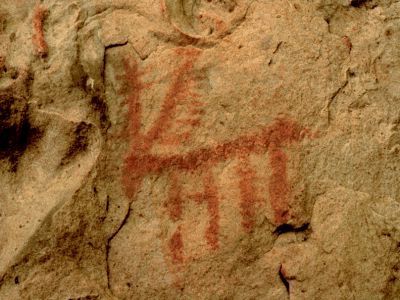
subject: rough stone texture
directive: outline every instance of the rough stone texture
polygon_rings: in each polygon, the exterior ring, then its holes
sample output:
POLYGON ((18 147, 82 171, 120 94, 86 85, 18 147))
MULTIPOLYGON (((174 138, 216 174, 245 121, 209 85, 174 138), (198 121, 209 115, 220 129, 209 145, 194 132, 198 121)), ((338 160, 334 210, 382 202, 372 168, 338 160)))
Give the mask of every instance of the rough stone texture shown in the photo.
POLYGON ((2 0, 0 6, 0 295, 3 299, 400 299, 400 2, 393 0, 146 0, 2 0))

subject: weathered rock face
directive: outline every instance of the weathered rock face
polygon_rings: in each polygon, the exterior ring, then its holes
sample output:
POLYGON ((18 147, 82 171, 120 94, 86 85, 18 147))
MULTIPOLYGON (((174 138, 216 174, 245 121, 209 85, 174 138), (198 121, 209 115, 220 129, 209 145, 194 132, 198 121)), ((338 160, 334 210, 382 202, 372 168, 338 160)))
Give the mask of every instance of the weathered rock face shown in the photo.
POLYGON ((0 5, 0 279, 0 299, 400 299, 400 52, 400 2, 387 0, 355 1, 168 0, 154 1, 110 0, 71 1, 49 0, 4 0, 0 5))

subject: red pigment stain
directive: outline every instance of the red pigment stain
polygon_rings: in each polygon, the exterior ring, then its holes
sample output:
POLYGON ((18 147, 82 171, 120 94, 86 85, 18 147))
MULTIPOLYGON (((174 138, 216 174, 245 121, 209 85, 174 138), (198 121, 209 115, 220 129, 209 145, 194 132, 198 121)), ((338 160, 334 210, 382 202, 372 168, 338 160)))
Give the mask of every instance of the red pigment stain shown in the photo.
POLYGON ((178 178, 176 173, 174 172, 173 171, 170 177, 170 188, 168 197, 168 201, 166 204, 169 214, 170 218, 174 221, 177 221, 181 219, 182 213, 182 203, 181 192, 181 188, 178 182, 178 178))
POLYGON ((208 228, 207 229, 205 235, 207 242, 212 249, 215 250, 219 248, 219 218, 220 220, 219 211, 219 202, 217 190, 213 176, 210 170, 204 178, 203 182, 204 186, 204 199, 207 204, 207 208, 210 219, 208 228))
POLYGON ((352 44, 350 38, 347 36, 343 36, 342 39, 343 44, 348 48, 349 52, 352 50, 352 44))
POLYGON ((287 167, 288 157, 282 149, 281 147, 292 142, 299 142, 307 134, 307 130, 301 128, 293 122, 285 122, 275 129, 271 137, 271 142, 269 146, 269 158, 270 166, 272 169, 272 173, 269 179, 269 192, 270 202, 275 214, 275 224, 282 224, 288 221, 289 215, 289 203, 288 203, 290 192, 290 185, 288 180, 287 167))
POLYGON ((289 184, 287 176, 287 163, 288 159, 286 154, 283 151, 283 150, 271 145, 269 155, 270 165, 272 169, 272 173, 269 179, 269 190, 270 202, 275 214, 275 223, 282 224, 288 221, 289 214, 288 199, 290 191, 289 188, 289 184))
POLYGON ((177 122, 178 124, 194 126, 199 126, 200 124, 200 120, 196 119, 186 119, 184 120, 177 120, 177 122))
POLYGON ((188 97, 193 95, 188 87, 193 81, 191 74, 196 59, 199 55, 200 51, 196 49, 185 49, 179 48, 175 50, 176 54, 185 57, 185 61, 173 74, 173 80, 171 85, 168 90, 163 103, 159 117, 154 123, 145 137, 144 143, 149 146, 153 144, 165 131, 171 127, 171 124, 176 111, 176 107, 179 102, 184 100, 188 97))
POLYGON ((257 200, 256 191, 253 183, 254 183, 256 176, 255 171, 251 168, 248 157, 244 157, 241 161, 238 167, 239 184, 240 196, 240 210, 242 218, 242 226, 246 232, 250 233, 253 230, 255 223, 256 207, 255 207, 257 200))
POLYGON ((183 255, 183 244, 181 231, 181 227, 179 226, 176 230, 174 234, 172 236, 169 241, 169 248, 170 250, 173 263, 178 264, 183 263, 184 258, 183 255))
POLYGON ((48 46, 45 40, 44 36, 43 25, 47 12, 47 10, 38 4, 37 4, 35 8, 33 19, 33 27, 34 31, 32 39, 33 44, 35 48, 36 54, 37 55, 43 57, 47 55, 48 51, 48 46))
POLYGON ((6 61, 4 57, 0 56, 0 71, 4 71, 3 70, 5 66, 6 61))
POLYGON ((164 15, 166 12, 166 7, 165 0, 161 0, 160 3, 160 10, 162 15, 164 15))
MULTIPOLYGON (((137 63, 126 58, 124 61, 125 75, 125 79, 128 84, 128 93, 126 100, 129 109, 128 113, 130 122, 128 131, 132 142, 130 154, 133 158, 147 152, 144 149, 143 138, 140 132, 141 124, 141 117, 142 111, 140 101, 140 96, 143 89, 147 87, 141 80, 143 73, 139 72, 137 63)), ((128 197, 133 197, 141 184, 142 178, 145 174, 140 173, 140 167, 135 169, 131 169, 130 172, 123 176, 123 180, 128 197)))

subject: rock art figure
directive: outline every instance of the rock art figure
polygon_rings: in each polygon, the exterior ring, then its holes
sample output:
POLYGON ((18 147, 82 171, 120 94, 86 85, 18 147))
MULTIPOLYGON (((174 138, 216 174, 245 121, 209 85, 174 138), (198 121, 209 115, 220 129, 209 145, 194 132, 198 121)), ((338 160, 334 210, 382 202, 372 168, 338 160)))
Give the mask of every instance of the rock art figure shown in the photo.
POLYGON ((400 294, 400 176, 399 74, 400 50, 399 1, 213 0, 88 0, 82 1, 38 0, 1 0, 0 8, 0 299, 329 299, 398 299, 400 294))
MULTIPOLYGON (((132 144, 131 150, 125 160, 123 175, 123 182, 128 198, 134 199, 145 177, 151 175, 168 174, 169 184, 168 198, 165 204, 171 221, 177 224, 176 230, 169 239, 168 244, 173 263, 182 263, 184 259, 184 243, 180 223, 184 212, 185 200, 192 199, 199 205, 206 205, 208 213, 208 224, 203 236, 211 250, 219 249, 219 229, 220 225, 219 198, 219 193, 212 170, 214 165, 238 157, 237 175, 239 179, 241 221, 244 231, 251 233, 254 226, 254 220, 256 209, 257 196, 253 186, 255 174, 248 159, 251 154, 268 155, 265 165, 271 167, 271 174, 268 179, 268 196, 274 215, 273 222, 278 226, 286 223, 290 220, 291 214, 289 205, 292 192, 287 172, 288 156, 282 148, 293 143, 298 143, 307 136, 311 137, 310 132, 288 117, 280 117, 257 133, 248 134, 213 146, 193 150, 183 154, 158 155, 152 153, 154 146, 167 142, 174 144, 190 137, 190 130, 178 136, 169 136, 171 128, 180 128, 175 124, 178 106, 190 103, 189 107, 197 108, 203 106, 200 94, 196 92, 196 79, 194 75, 195 62, 201 57, 201 50, 193 49, 177 48, 174 53, 182 58, 182 63, 175 70, 169 87, 162 103, 159 115, 146 132, 142 129, 143 120, 141 98, 141 93, 146 89, 151 89, 154 83, 146 83, 142 81, 142 72, 133 59, 125 59, 125 79, 130 89, 126 100, 129 107, 129 133, 132 144), (180 181, 184 172, 198 173, 204 190, 192 196, 183 190, 180 181)), ((190 127, 198 126, 201 121, 201 116, 196 115, 188 120, 190 127)))

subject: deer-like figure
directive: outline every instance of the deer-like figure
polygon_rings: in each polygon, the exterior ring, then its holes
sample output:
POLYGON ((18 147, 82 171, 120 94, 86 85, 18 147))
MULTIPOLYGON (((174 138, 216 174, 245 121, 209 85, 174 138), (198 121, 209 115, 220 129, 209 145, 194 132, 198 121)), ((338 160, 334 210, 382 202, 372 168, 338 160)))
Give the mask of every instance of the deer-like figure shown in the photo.
MULTIPOLYGON (((145 176, 156 174, 167 174, 169 178, 169 191, 166 205, 171 221, 178 223, 182 219, 183 207, 183 200, 182 189, 179 182, 179 172, 190 171, 199 171, 202 177, 203 192, 197 195, 197 202, 206 204, 209 217, 209 224, 205 232, 205 238, 209 246, 214 250, 219 248, 219 197, 217 187, 211 169, 215 165, 230 158, 239 158, 239 164, 237 170, 241 201, 240 207, 242 218, 242 225, 245 231, 250 233, 253 229, 256 211, 253 181, 255 176, 249 162, 249 155, 268 153, 270 165, 272 169, 268 184, 269 198, 274 213, 275 225, 281 225, 288 221, 289 213, 288 199, 291 192, 287 172, 287 166, 288 158, 283 149, 285 145, 302 140, 309 132, 294 121, 287 118, 277 118, 274 122, 255 134, 244 135, 232 140, 213 146, 198 149, 182 154, 160 155, 151 154, 153 147, 165 141, 184 139, 190 137, 190 130, 181 136, 173 138, 168 132, 178 123, 176 119, 177 106, 185 102, 191 102, 194 107, 203 105, 198 101, 200 95, 192 91, 196 86, 196 78, 193 71, 196 62, 201 54, 201 50, 193 48, 178 48, 174 52, 182 58, 182 62, 173 73, 170 85, 165 95, 158 117, 144 133, 142 129, 142 109, 140 101, 141 92, 153 84, 141 81, 142 73, 135 62, 130 59, 125 59, 125 79, 128 83, 130 88, 126 99, 129 106, 129 133, 132 144, 130 151, 125 160, 123 183, 128 197, 133 200, 145 176)), ((168 242, 169 249, 174 263, 182 263, 184 259, 183 250, 184 245, 181 232, 181 227, 177 226, 176 230, 168 242)), ((197 126, 201 115, 194 113, 195 117, 187 122, 191 126, 197 126)))

